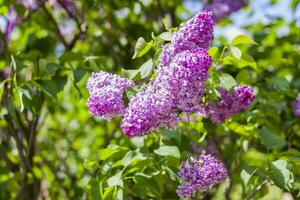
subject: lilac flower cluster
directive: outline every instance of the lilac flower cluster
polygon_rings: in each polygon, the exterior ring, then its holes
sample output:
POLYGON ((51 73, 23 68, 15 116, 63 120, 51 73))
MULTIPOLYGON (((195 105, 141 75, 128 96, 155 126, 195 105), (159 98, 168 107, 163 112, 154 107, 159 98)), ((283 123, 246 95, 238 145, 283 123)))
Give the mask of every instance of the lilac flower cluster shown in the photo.
POLYGON ((100 72, 98 73, 93 73, 89 79, 87 83, 87 87, 89 91, 90 95, 88 102, 88 108, 91 114, 95 115, 95 116, 109 120, 116 115, 122 115, 125 110, 125 105, 123 101, 123 94, 126 89, 134 86, 134 83, 128 79, 122 78, 116 75, 111 74, 104 72, 100 72))
POLYGON ((220 89, 220 92, 221 96, 219 102, 215 105, 211 102, 209 102, 206 108, 207 115, 209 116, 214 123, 223 123, 223 122, 234 114, 238 113, 242 110, 246 109, 250 106, 253 101, 255 97, 253 89, 249 86, 236 86, 232 94, 230 94, 223 88, 220 89))
POLYGON ((294 103, 294 115, 298 117, 300 117, 300 93, 294 103))
POLYGON ((178 124, 178 111, 190 113, 197 112, 199 109, 199 103, 200 99, 204 93, 204 85, 208 77, 208 71, 211 63, 211 59, 208 54, 207 50, 201 48, 190 51, 188 50, 176 55, 169 67, 160 68, 157 73, 157 78, 152 81, 149 85, 144 86, 140 92, 136 96, 131 99, 123 119, 122 129, 125 134, 130 137, 139 136, 161 127, 172 127, 178 124))
POLYGON ((42 3, 42 0, 17 0, 17 3, 22 4, 25 8, 35 10, 33 9, 37 9, 40 3, 42 3))
POLYGON ((197 190, 205 191, 209 190, 214 185, 219 183, 224 180, 227 176, 227 170, 221 162, 211 155, 207 154, 208 155, 200 155, 199 159, 191 158, 191 161, 186 161, 182 162, 179 172, 179 175, 184 182, 178 187, 177 192, 180 197, 185 198, 191 197, 197 190))
POLYGON ((163 50, 160 56, 160 66, 165 67, 169 65, 174 57, 178 54, 184 51, 188 50, 192 50, 196 48, 203 48, 207 49, 210 43, 214 39, 213 32, 215 21, 212 12, 203 11, 198 13, 191 19, 185 24, 183 26, 179 31, 175 33, 170 44, 163 46, 163 50))
POLYGON ((126 109, 122 99, 122 95, 125 89, 134 85, 127 80, 110 74, 103 73, 95 74, 90 78, 87 86, 91 94, 88 103, 89 109, 91 113, 99 117, 109 119, 114 115, 123 115, 123 122, 121 126, 124 133, 130 137, 140 136, 157 129, 161 127, 173 127, 177 125, 180 119, 180 113, 184 112, 189 115, 195 113, 199 113, 205 110, 207 114, 214 122, 218 123, 222 122, 233 114, 247 108, 251 103, 254 97, 252 89, 247 86, 236 87, 232 95, 229 95, 226 90, 221 89, 221 100, 216 106, 211 103, 204 107, 200 102, 205 92, 205 85, 209 75, 209 68, 211 64, 211 59, 207 51, 208 46, 213 38, 214 17, 212 13, 204 11, 196 14, 194 18, 188 21, 175 35, 172 41, 169 45, 164 47, 164 51, 160 57, 161 63, 161 67, 157 70, 157 74, 156 78, 151 80, 149 84, 143 85, 141 89, 135 96, 131 98, 127 108, 126 109))
POLYGON ((20 21, 20 19, 17 14, 17 13, 14 8, 15 7, 11 6, 10 7, 9 11, 6 17, 7 18, 7 22, 4 34, 5 35, 5 39, 7 42, 7 44, 10 39, 11 34, 14 29, 20 21))
POLYGON ((211 1, 205 0, 204 3, 204 9, 212 11, 216 18, 218 20, 222 19, 230 15, 231 13, 236 11, 247 5, 248 1, 246 0, 209 0, 211 1))
POLYGON ((180 29, 174 36, 170 44, 163 47, 163 51, 160 57, 161 67, 157 73, 157 77, 149 84, 144 86, 138 94, 131 99, 123 119, 122 129, 125 134, 130 137, 139 136, 161 127, 173 127, 179 122, 178 113, 181 112, 191 113, 198 112, 200 108, 199 102, 204 93, 204 85, 209 76, 208 71, 211 63, 211 59, 206 50, 213 37, 214 18, 211 12, 199 12, 180 29))

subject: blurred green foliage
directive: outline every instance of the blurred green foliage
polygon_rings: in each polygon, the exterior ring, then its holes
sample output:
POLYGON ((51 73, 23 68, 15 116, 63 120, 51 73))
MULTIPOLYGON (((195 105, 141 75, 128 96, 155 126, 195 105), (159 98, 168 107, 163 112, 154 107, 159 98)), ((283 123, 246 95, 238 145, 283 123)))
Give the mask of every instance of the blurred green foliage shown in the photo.
MULTIPOLYGON (((296 199, 299 198, 300 180, 300 118, 294 118, 292 104, 300 90, 300 31, 295 18, 288 22, 280 18, 275 18, 268 24, 258 23, 243 27, 250 36, 237 36, 232 42, 223 37, 216 38, 215 42, 209 50, 214 62, 211 72, 212 81, 208 83, 207 88, 215 92, 210 98, 217 98, 216 86, 222 86, 229 90, 236 84, 249 84, 255 88, 257 97, 250 109, 229 119, 224 124, 216 126, 201 117, 191 116, 190 121, 181 123, 176 130, 162 129, 154 133, 137 138, 130 139, 124 136, 120 128, 120 118, 116 118, 109 122, 92 117, 88 112, 86 105, 88 95, 85 85, 90 73, 102 70, 121 74, 137 81, 151 77, 154 70, 157 66, 161 45, 171 39, 173 33, 183 20, 181 16, 191 16, 190 12, 184 8, 182 0, 145 0, 133 1, 111 0, 88 0, 74 1, 79 15, 71 16, 62 8, 55 8, 48 3, 44 3, 35 10, 29 10, 14 1, 0 0, 0 15, 6 16, 10 4, 14 5, 22 21, 13 33, 11 41, 0 52, 0 70, 10 70, 9 77, 1 77, 0 94, 1 103, 0 120, 0 199, 175 199, 179 199, 175 191, 180 182, 177 172, 181 161, 194 154, 193 145, 198 145, 205 149, 211 145, 216 146, 218 154, 229 170, 230 177, 222 184, 213 188, 206 194, 198 193, 198 198, 213 199, 281 199, 282 194, 287 192, 296 199), (63 27, 71 28, 70 34, 63 35, 63 27), (280 30, 286 30, 283 35, 280 30)), ((300 1, 294 0, 290 9, 295 10, 300 1)), ((220 24, 226 27, 231 21, 227 19, 220 24)), ((4 34, 0 33, 1 41, 5 41, 4 34)))

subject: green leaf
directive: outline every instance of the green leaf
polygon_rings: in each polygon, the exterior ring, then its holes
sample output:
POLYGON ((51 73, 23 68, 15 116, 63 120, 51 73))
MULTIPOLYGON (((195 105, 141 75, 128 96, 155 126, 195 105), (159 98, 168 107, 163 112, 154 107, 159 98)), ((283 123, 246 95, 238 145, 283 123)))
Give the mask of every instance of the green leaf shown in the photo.
POLYGON ((180 181, 179 175, 178 177, 177 172, 176 174, 173 170, 166 166, 162 166, 162 169, 165 170, 166 174, 167 173, 171 180, 176 181, 180 182, 178 181, 180 181))
POLYGON ((252 176, 254 175, 257 170, 256 168, 248 167, 243 169, 242 170, 240 174, 241 182, 242 180, 243 191, 246 191, 247 187, 247 185, 252 176))
POLYGON ((171 41, 173 36, 172 32, 164 32, 160 34, 159 37, 164 40, 167 41, 171 41))
POLYGON ((142 77, 140 77, 139 69, 130 69, 128 70, 122 69, 122 74, 123 74, 127 77, 132 80, 138 80, 142 77))
POLYGON ((271 163, 271 172, 272 170, 270 177, 274 183, 276 185, 284 190, 291 191, 292 187, 293 189, 294 177, 293 173, 291 170, 292 165, 285 160, 277 160, 271 163))
POLYGON ((139 69, 139 73, 140 71, 141 77, 142 79, 147 77, 148 76, 149 76, 153 69, 154 65, 154 63, 152 59, 147 60, 139 69))
MULTIPOLYGON (((139 175, 135 175, 134 177, 134 181, 136 182, 134 186, 134 189, 138 195, 142 196, 146 196, 148 195, 154 197, 160 197, 160 190, 159 185, 155 179, 151 178, 147 178, 143 176, 139 175)), ((153 198, 156 199, 161 199, 159 198, 153 198)))
POLYGON ((233 39, 233 40, 231 44, 233 45, 246 44, 253 44, 257 45, 257 43, 247 36, 243 35, 239 35, 237 36, 233 39))
POLYGON ((23 97, 23 93, 16 88, 17 89, 16 92, 14 90, 14 95, 16 96, 15 101, 17 105, 19 108, 19 109, 21 113, 24 109, 23 97))
POLYGON ((162 156, 172 156, 176 158, 180 158, 180 154, 179 150, 177 146, 162 146, 158 149, 154 150, 154 154, 155 153, 162 156))
POLYGON ((132 58, 133 59, 140 57, 141 57, 145 54, 151 49, 153 43, 152 39, 150 42, 147 42, 143 39, 145 38, 140 37, 140 39, 139 37, 135 46, 135 50, 134 54, 132 58))
POLYGON ((225 88, 227 90, 229 90, 238 84, 236 82, 235 80, 231 75, 224 73, 220 76, 222 77, 219 77, 219 86, 225 88))
POLYGON ((205 139, 207 135, 207 132, 205 132, 205 134, 204 132, 200 138, 199 137, 198 143, 202 143, 205 139))
POLYGON ((286 91, 289 89, 289 82, 285 79, 287 78, 279 77, 276 76, 272 78, 273 87, 275 90, 286 91))
POLYGON ((273 149, 280 149, 286 146, 286 141, 276 134, 271 131, 270 129, 265 126, 264 126, 261 131, 260 136, 263 142, 268 148, 273 149))
POLYGON ((5 87, 4 87, 6 82, 8 81, 6 80, 1 83, 0 84, 0 102, 1 102, 4 91, 5 87))
POLYGON ((117 192, 115 193, 114 198, 116 200, 124 200, 123 189, 122 188, 118 188, 117 192))
POLYGON ((166 17, 162 19, 162 21, 166 30, 170 29, 172 27, 172 23, 170 19, 171 18, 166 17))
POLYGON ((84 167, 88 169, 92 169, 90 170, 95 169, 96 165, 97 167, 97 162, 93 160, 85 159, 84 162, 84 167))
POLYGON ((131 163, 132 159, 134 156, 135 152, 131 151, 130 151, 126 153, 122 160, 122 164, 123 166, 127 166, 131 163))
POLYGON ((144 136, 130 138, 131 142, 137 147, 140 148, 144 146, 145 144, 145 138, 148 137, 144 135, 144 136))
POLYGON ((245 54, 243 54, 241 58, 238 62, 238 67, 241 68, 248 66, 252 67, 255 70, 257 70, 257 64, 253 58, 252 56, 245 54))
POLYGON ((63 63, 67 62, 76 61, 82 61, 84 59, 83 55, 79 53, 75 53, 70 51, 68 51, 66 52, 59 57, 59 61, 63 63))
POLYGON ((53 73, 60 68, 60 65, 59 65, 55 63, 49 63, 47 64, 46 65, 46 70, 52 73, 53 73))
POLYGON ((99 150, 98 155, 99 160, 106 160, 114 155, 118 153, 122 155, 123 154, 124 156, 124 152, 128 149, 126 148, 115 145, 111 145, 107 148, 99 150))
POLYGON ((119 186, 123 187, 122 172, 123 171, 120 171, 113 176, 109 178, 107 182, 108 184, 108 186, 119 186))
POLYGON ((17 90, 24 95, 29 99, 32 99, 31 95, 28 89, 24 89, 20 87, 17 87, 17 90))
POLYGON ((219 49, 218 47, 211 47, 208 52, 212 59, 214 59, 217 54, 217 53, 219 49))
POLYGON ((31 99, 31 96, 28 90, 27 89, 19 88, 21 87, 16 87, 17 92, 16 95, 18 96, 18 100, 17 102, 19 103, 20 107, 20 111, 21 113, 24 109, 23 95, 24 95, 29 99, 31 99))
POLYGON ((126 167, 131 164, 137 161, 145 160, 149 158, 149 157, 139 152, 133 151, 128 151, 123 158, 121 162, 124 167, 126 167))
POLYGON ((232 54, 236 59, 240 60, 242 53, 240 49, 234 46, 232 46, 231 45, 230 50, 232 54))
POLYGON ((38 116, 40 114, 42 105, 43 104, 42 101, 44 100, 42 100, 40 95, 38 94, 33 94, 35 93, 31 94, 31 99, 27 98, 26 95, 23 95, 23 98, 24 106, 30 110, 34 115, 38 116))
POLYGON ((114 192, 116 187, 114 186, 110 187, 106 188, 106 189, 102 197, 103 200, 112 200, 113 198, 114 192))
POLYGON ((36 83, 39 88, 46 94, 51 97, 56 97, 57 93, 61 91, 64 87, 67 82, 67 76, 57 76, 50 80, 42 80, 40 79, 35 81, 34 83, 36 83))
POLYGON ((250 70, 244 69, 240 71, 236 77, 237 82, 241 84, 248 84, 255 83, 255 82, 257 78, 257 74, 250 70))
POLYGON ((75 83, 79 82, 84 76, 86 74, 86 70, 82 67, 79 67, 75 69, 74 72, 74 79, 75 83))
POLYGON ((244 152, 241 156, 241 161, 242 159, 244 163, 245 162, 249 165, 253 166, 262 167, 266 165, 267 163, 267 155, 258 151, 254 148, 249 148, 248 151, 244 152))
POLYGON ((97 200, 101 199, 100 194, 100 186, 98 182, 94 180, 91 180, 89 183, 90 190, 91 196, 93 200, 97 200))
POLYGON ((99 151, 98 156, 99 160, 105 160, 109 158, 116 153, 120 152, 119 151, 118 149, 103 149, 99 151))
POLYGON ((13 55, 11 55, 11 66, 14 72, 15 71, 16 73, 17 69, 16 62, 13 55))
POLYGON ((161 134, 169 139, 170 139, 174 138, 180 145, 182 139, 182 135, 177 131, 175 130, 165 129, 161 129, 160 132, 161 134))

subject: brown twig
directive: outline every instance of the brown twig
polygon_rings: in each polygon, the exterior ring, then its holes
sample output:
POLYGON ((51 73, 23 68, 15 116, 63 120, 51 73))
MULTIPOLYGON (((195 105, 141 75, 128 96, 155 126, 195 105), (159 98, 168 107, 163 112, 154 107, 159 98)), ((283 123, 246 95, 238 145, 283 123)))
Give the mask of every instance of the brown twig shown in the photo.
MULTIPOLYGON (((86 33, 86 26, 79 20, 77 16, 72 13, 61 0, 58 0, 58 2, 62 8, 66 11, 70 18, 72 18, 74 20, 79 31, 74 37, 71 42, 67 45, 66 49, 69 50, 71 50, 75 45, 77 41, 83 37, 86 33)), ((76 11, 77 13, 77 8, 76 11)))
POLYGON ((54 26, 56 33, 60 40, 63 44, 66 49, 68 49, 68 44, 61 32, 57 23, 55 19, 47 8, 44 3, 42 4, 41 5, 41 6, 48 18, 52 23, 54 26))

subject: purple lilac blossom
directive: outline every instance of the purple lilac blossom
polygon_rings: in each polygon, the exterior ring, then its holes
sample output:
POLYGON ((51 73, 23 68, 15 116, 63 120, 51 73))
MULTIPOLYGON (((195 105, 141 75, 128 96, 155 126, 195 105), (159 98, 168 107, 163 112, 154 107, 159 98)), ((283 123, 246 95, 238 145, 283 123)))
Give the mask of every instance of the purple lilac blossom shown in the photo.
POLYGON ((204 9, 212 11, 216 18, 218 20, 222 19, 230 15, 231 13, 236 11, 247 5, 247 0, 205 0, 204 3, 204 9))
POLYGON ((298 117, 300 117, 300 94, 298 94, 298 96, 294 103, 294 115, 298 117))
POLYGON ((197 190, 205 191, 209 190, 214 185, 219 183, 224 180, 227 176, 227 170, 221 162, 211 155, 207 154, 208 155, 201 155, 198 159, 192 158, 189 160, 182 162, 179 172, 179 175, 184 182, 178 187, 177 191, 178 195, 182 198, 187 198, 192 196, 197 190))
POLYGON ((7 42, 8 43, 10 39, 11 34, 14 29, 20 21, 20 20, 13 6, 10 6, 9 12, 8 13, 6 17, 7 18, 7 22, 5 31, 4 36, 5 34, 5 38, 7 42))
POLYGON ((204 93, 204 85, 208 77, 208 71, 212 60, 208 54, 207 50, 199 48, 192 51, 185 51, 175 57, 173 61, 168 68, 160 68, 157 73, 157 77, 149 85, 145 85, 139 93, 130 100, 128 108, 124 116, 122 127, 123 131, 127 136, 131 137, 144 135, 146 133, 162 127, 175 127, 179 121, 177 112, 185 112, 189 114, 199 110, 199 102, 204 93))
POLYGON ((232 94, 230 94, 223 88, 219 89, 221 96, 219 101, 216 105, 211 102, 208 102, 207 109, 206 107, 207 114, 211 119, 214 123, 222 123, 227 119, 231 117, 234 114, 241 112, 242 110, 246 110, 251 104, 255 98, 253 89, 249 86, 236 86, 232 94))
POLYGON ((164 126, 172 127, 177 125, 178 121, 178 117, 177 113, 173 110, 173 98, 171 93, 166 89, 161 88, 160 90, 153 85, 148 85, 143 88, 136 96, 132 97, 130 101, 127 109, 124 115, 122 129, 125 134, 130 137, 140 136, 148 132, 164 126))
POLYGON ((160 56, 160 66, 163 67, 168 66, 176 55, 184 51, 188 50, 192 50, 198 48, 202 48, 207 49, 214 37, 213 35, 213 31, 215 23, 214 17, 212 12, 204 11, 203 12, 199 12, 191 19, 179 29, 179 31, 175 33, 172 39, 171 43, 163 46, 163 50, 160 56))
POLYGON ((74 35, 76 28, 76 23, 72 20, 66 20, 63 24, 59 25, 59 28, 61 33, 68 42, 71 42, 74 37, 74 35))
POLYGON ((33 10, 38 8, 38 7, 42 0, 17 0, 17 3, 22 4, 25 8, 29 9, 33 9, 33 10))
POLYGON ((67 12, 72 17, 76 16, 77 12, 77 10, 76 6, 72 0, 50 0, 49 3, 53 6, 57 8, 64 8, 67 12))
POLYGON ((127 79, 119 77, 119 76, 104 72, 97 73, 93 73, 89 79, 87 83, 87 87, 89 91, 90 95, 88 102, 88 106, 90 113, 96 116, 104 119, 109 120, 116 115, 121 115, 125 112, 126 107, 123 101, 123 94, 126 89, 135 86, 133 82, 127 79))

